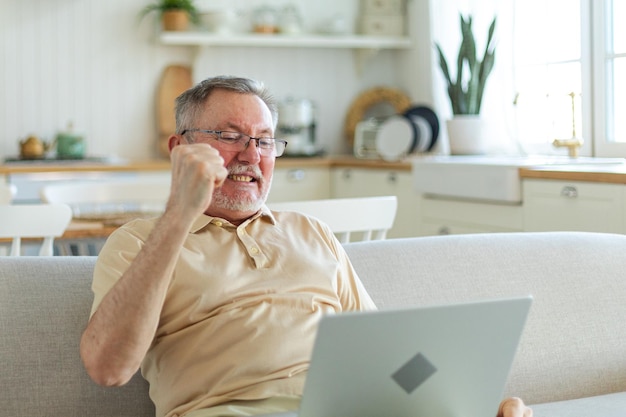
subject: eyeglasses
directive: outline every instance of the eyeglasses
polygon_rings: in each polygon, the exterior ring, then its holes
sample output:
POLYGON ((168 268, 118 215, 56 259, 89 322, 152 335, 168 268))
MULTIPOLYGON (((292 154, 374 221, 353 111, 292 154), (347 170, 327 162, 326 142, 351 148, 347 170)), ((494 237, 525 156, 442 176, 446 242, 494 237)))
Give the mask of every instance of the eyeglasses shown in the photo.
POLYGON ((262 156, 270 157, 271 156, 278 157, 283 154, 288 141, 272 138, 257 138, 238 132, 195 129, 186 129, 181 132, 181 136, 191 132, 197 132, 213 136, 213 139, 221 143, 226 150, 236 152, 240 152, 247 148, 251 141, 257 141, 257 148, 262 156))

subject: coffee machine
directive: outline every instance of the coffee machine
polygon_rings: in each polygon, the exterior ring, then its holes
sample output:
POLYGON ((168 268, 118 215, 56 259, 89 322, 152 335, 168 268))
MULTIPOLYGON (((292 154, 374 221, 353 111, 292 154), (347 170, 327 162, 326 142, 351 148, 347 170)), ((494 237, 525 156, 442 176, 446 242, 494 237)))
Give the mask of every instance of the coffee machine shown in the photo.
POLYGON ((285 150, 285 155, 298 156, 314 156, 318 151, 315 145, 315 107, 311 100, 290 97, 279 103, 279 115, 276 138, 287 140, 288 144, 285 150))

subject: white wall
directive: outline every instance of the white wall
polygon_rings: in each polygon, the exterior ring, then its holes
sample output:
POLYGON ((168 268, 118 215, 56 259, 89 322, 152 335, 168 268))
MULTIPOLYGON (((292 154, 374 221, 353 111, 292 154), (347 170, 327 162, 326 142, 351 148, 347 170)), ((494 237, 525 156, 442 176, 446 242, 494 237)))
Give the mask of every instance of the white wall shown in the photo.
POLYGON ((154 128, 152 99, 160 72, 169 61, 189 61, 190 52, 183 48, 163 48, 152 44, 149 24, 138 25, 136 20, 137 12, 144 3, 140 0, 0 0, 0 92, 0 155, 4 157, 18 154, 18 139, 30 134, 50 139, 72 119, 77 129, 87 135, 89 155, 117 154, 137 158, 152 156, 154 128))
MULTIPOLYGON (((18 141, 32 133, 49 140, 71 120, 87 140, 88 156, 116 155, 127 158, 144 159, 158 156, 153 101, 158 81, 164 66, 174 63, 193 64, 195 80, 219 73, 231 73, 256 77, 265 81, 278 98, 294 95, 312 98, 319 106, 319 140, 329 152, 350 152, 342 133, 345 112, 354 98, 367 87, 382 85, 402 88, 418 104, 432 103, 432 45, 430 33, 428 0, 409 0, 411 35, 416 42, 414 50, 400 52, 384 51, 371 60, 362 73, 356 72, 352 52, 342 50, 313 50, 237 48, 233 50, 162 46, 155 42, 155 28, 150 18, 138 24, 137 13, 149 0, 0 0, 0 158, 15 156, 19 153, 18 141)), ((311 27, 336 13, 355 14, 359 0, 321 0, 315 1, 295 0, 311 27)), ((248 10, 261 3, 283 4, 287 1, 233 0, 229 4, 248 10)))

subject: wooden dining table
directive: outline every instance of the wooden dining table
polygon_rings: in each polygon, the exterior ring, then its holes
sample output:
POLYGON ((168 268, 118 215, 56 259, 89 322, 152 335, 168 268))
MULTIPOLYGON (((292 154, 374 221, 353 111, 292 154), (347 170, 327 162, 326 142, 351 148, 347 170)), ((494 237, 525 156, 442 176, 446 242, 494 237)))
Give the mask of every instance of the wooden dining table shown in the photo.
POLYGON ((58 239, 106 239, 111 233, 124 224, 132 220, 140 218, 149 218, 158 216, 160 213, 152 211, 124 211, 122 212, 98 213, 91 213, 80 216, 75 216, 72 220, 62 236, 58 239))
MULTIPOLYGON (((143 217, 141 218, 152 217, 158 215, 157 213, 147 213, 127 212, 125 213, 112 213, 105 215, 93 215, 73 218, 63 234, 55 239, 55 242, 72 242, 101 240, 102 241, 107 240, 108 236, 125 223, 133 219, 143 217)), ((23 242, 31 242, 36 243, 41 241, 41 238, 23 238, 23 242)), ((10 243, 12 239, 8 238, 0 238, 0 244, 5 244, 10 243)))
POLYGON ((93 214, 85 215, 73 218, 63 235, 55 239, 55 254, 69 256, 98 255, 106 240, 114 231, 127 222, 137 218, 146 218, 158 216, 160 213, 148 212, 122 212, 123 213, 93 214))
POLYGON ((63 234, 57 239, 66 239, 70 240, 83 239, 106 239, 114 231, 119 227, 119 225, 107 224, 102 222, 86 221, 78 219, 73 219, 63 234))

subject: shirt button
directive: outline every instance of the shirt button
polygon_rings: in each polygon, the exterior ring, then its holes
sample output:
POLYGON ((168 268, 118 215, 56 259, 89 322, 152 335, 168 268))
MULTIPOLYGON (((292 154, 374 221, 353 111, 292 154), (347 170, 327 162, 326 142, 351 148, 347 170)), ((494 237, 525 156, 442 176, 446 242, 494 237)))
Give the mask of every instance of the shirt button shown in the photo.
POLYGON ((251 249, 250 247, 250 252, 254 255, 258 254, 259 253, 259 249, 256 247, 252 247, 251 249))
POLYGON ((214 224, 218 227, 222 227, 223 223, 224 222, 217 220, 219 221, 215 221, 214 224))

